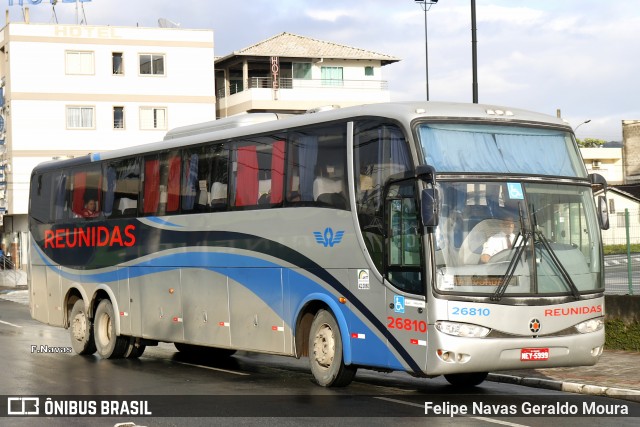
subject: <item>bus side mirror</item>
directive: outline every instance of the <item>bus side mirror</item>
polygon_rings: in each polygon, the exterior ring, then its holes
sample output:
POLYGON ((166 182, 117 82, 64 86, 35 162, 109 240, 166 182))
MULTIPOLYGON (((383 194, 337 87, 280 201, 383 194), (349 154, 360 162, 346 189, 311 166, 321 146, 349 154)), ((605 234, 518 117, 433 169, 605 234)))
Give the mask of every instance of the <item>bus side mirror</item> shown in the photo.
POLYGON ((426 229, 428 231, 432 231, 439 223, 439 196, 437 188, 422 189, 421 198, 421 216, 422 224, 426 229))
POLYGON ((608 230, 610 226, 609 219, 608 208, 608 204, 605 196, 598 196, 598 219, 600 223, 600 228, 603 230, 608 230))
POLYGON ((416 168, 416 174, 417 178, 423 181, 430 183, 431 185, 435 185, 436 178, 436 172, 434 167, 429 165, 418 165, 416 168))
POLYGON ((595 192, 596 188, 593 187, 597 187, 598 187, 597 190, 601 188, 604 192, 606 196, 606 194, 608 187, 606 179, 601 175, 600 174, 592 173, 594 174, 589 174, 589 177, 592 187, 593 188, 595 192))

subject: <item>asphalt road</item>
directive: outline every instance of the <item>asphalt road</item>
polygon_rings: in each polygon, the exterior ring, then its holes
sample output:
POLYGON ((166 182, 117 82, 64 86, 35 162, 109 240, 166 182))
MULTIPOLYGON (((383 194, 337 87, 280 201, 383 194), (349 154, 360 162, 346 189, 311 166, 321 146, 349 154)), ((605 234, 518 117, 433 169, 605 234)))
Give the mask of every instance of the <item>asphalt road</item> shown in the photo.
POLYGON ((282 426, 317 425, 403 425, 478 425, 545 426, 552 424, 590 426, 602 425, 635 426, 640 419, 629 416, 611 417, 594 417, 584 413, 584 407, 626 410, 640 416, 640 404, 612 399, 570 394, 488 381, 473 389, 458 391, 441 378, 417 379, 403 373, 380 373, 361 369, 350 387, 339 389, 325 389, 314 384, 306 360, 241 352, 227 359, 215 361, 184 357, 170 343, 148 348, 140 359, 102 360, 95 356, 86 357, 65 353, 70 341, 66 330, 47 326, 31 319, 24 303, 0 300, 0 346, 2 361, 0 388, 0 426, 111 426, 128 421, 143 426, 277 425, 282 426), (89 409, 92 401, 98 412, 104 403, 115 402, 117 412, 108 412, 111 416, 83 417, 43 416, 6 416, 10 397, 39 397, 40 409, 49 397, 59 406, 49 406, 64 415, 75 401, 77 410, 89 409), (547 408, 560 402, 578 410, 576 416, 546 417, 523 414, 523 408, 547 408), (138 406, 152 414, 139 417, 123 412, 123 404, 132 412, 133 402, 144 402, 138 406), (449 413, 464 407, 469 411, 465 417, 434 417, 436 410, 449 413), (432 402, 429 417, 425 416, 425 402, 432 402), (516 409, 516 415, 494 413, 516 409))
POLYGON ((628 257, 625 255, 609 255, 605 256, 605 292, 609 294, 629 294, 629 265, 631 268, 632 290, 634 295, 640 295, 640 254, 635 253, 628 257))

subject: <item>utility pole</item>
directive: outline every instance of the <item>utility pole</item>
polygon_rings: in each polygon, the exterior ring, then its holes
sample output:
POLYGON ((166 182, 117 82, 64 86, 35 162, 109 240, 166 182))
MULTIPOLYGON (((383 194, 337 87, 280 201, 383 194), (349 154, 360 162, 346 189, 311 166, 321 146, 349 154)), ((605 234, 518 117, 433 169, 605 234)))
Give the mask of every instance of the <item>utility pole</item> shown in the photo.
POLYGON ((476 4, 475 0, 471 0, 471 12, 472 34, 472 75, 473 73, 472 85, 473 103, 478 103, 478 86, 477 63, 477 49, 476 26, 476 4))

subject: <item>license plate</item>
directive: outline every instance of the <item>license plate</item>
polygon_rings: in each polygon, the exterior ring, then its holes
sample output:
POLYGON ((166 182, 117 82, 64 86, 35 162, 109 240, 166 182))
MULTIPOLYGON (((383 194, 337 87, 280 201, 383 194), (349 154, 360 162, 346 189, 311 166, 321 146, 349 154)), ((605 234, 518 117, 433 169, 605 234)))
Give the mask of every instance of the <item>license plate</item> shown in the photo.
POLYGON ((525 349, 521 349, 521 355, 520 357, 521 361, 544 361, 549 359, 549 348, 527 348, 525 349))

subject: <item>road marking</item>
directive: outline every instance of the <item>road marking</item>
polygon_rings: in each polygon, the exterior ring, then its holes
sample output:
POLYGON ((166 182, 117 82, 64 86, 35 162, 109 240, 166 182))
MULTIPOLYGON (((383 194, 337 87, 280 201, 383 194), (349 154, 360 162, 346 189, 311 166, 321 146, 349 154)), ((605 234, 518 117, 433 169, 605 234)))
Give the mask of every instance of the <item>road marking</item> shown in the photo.
POLYGON ((425 405, 423 404, 419 404, 411 402, 408 402, 400 400, 390 398, 382 397, 373 397, 376 399, 384 400, 389 402, 402 404, 404 405, 418 407, 424 409, 425 405))
POLYGON ((1 321, 0 319, 0 323, 4 324, 18 328, 22 328, 22 326, 10 323, 11 322, 1 321))
POLYGON ((240 372, 234 371, 218 368, 201 365, 182 362, 176 361, 173 362, 176 363, 194 367, 197 367, 211 370, 229 373, 242 376, 248 376, 251 374, 240 372))
MULTIPOLYGON (((484 417, 461 416, 463 417, 497 424, 502 425, 513 427, 528 427, 528 426, 520 424, 484 417)), ((409 406, 418 407, 424 409, 424 404, 419 404, 411 402, 407 402, 402 400, 395 399, 383 397, 375 397, 373 398, 378 399, 409 406)))

